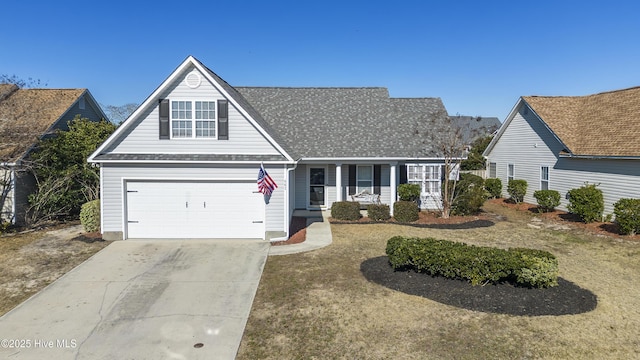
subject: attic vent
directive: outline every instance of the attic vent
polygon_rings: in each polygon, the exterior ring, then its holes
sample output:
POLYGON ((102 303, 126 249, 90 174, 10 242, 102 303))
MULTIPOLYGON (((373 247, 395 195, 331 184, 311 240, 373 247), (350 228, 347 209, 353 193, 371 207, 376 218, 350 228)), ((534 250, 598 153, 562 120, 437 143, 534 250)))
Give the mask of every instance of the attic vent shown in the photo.
POLYGON ((193 71, 186 76, 185 79, 186 85, 193 89, 194 89, 199 87, 201 83, 201 77, 197 72, 193 71))

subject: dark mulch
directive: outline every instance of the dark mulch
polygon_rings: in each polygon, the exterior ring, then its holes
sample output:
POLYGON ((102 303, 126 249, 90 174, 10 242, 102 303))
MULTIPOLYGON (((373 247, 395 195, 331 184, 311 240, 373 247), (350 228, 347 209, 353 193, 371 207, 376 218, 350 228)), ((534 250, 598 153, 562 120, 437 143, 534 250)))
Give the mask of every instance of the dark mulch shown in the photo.
POLYGON ((559 286, 543 289, 533 289, 515 286, 505 283, 495 285, 475 286, 466 281, 449 279, 442 277, 434 277, 411 270, 405 271, 394 271, 385 255, 364 261, 361 265, 361 271, 368 280, 392 289, 413 295, 424 297, 444 304, 475 311, 525 316, 564 315, 585 313, 594 310, 597 305, 597 299, 596 295, 566 280, 559 278, 559 286))
POLYGON ((479 219, 475 220, 457 223, 447 223, 443 222, 437 223, 399 223, 394 221, 380 222, 376 222, 368 220, 358 221, 340 221, 332 220, 332 223, 337 225, 344 224, 354 224, 361 225, 382 223, 414 227, 423 228, 454 230, 459 230, 489 227, 496 225, 494 221, 483 219, 479 219))

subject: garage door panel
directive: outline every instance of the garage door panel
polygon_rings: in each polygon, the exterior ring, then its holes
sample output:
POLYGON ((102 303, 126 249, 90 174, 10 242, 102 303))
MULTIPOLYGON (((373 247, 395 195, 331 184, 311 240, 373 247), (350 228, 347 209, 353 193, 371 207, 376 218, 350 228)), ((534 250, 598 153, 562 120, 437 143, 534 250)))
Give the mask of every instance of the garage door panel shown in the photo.
POLYGON ((264 203, 262 195, 256 192, 255 182, 146 182, 132 181, 127 183, 127 222, 128 238, 264 238, 264 203))

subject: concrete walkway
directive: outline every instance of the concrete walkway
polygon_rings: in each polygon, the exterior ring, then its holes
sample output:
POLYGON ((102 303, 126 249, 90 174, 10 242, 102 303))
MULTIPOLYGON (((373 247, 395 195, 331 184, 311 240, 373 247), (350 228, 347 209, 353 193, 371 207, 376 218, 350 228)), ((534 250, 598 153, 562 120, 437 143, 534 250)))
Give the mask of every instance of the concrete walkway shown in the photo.
POLYGON ((270 246, 267 241, 245 240, 129 240, 114 242, 31 298, 0 318, 0 358, 7 359, 235 359, 270 246))
POLYGON ((283 255, 292 254, 310 251, 326 247, 332 243, 332 236, 330 224, 328 220, 330 215, 329 211, 302 211, 296 210, 293 216, 307 217, 307 222, 306 239, 304 242, 297 244, 277 246, 270 246, 269 255, 283 255))

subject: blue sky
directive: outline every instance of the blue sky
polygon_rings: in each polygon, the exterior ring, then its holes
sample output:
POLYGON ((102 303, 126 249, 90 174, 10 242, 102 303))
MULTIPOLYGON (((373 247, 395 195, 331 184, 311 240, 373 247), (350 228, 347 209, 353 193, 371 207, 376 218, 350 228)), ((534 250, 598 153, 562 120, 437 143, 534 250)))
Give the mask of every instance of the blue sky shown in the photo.
POLYGON ((387 86, 392 97, 441 97, 450 114, 497 116, 503 121, 520 95, 583 95, 640 85, 640 1, 465 1, 283 1, 134 1, 50 1, 8 0, 2 4, 2 31, 0 35, 0 74, 39 79, 52 88, 88 88, 101 104, 116 105, 142 101, 189 55, 193 55, 233 86, 387 86))

